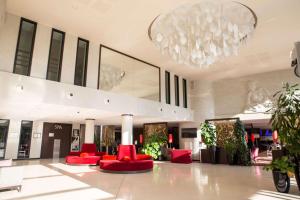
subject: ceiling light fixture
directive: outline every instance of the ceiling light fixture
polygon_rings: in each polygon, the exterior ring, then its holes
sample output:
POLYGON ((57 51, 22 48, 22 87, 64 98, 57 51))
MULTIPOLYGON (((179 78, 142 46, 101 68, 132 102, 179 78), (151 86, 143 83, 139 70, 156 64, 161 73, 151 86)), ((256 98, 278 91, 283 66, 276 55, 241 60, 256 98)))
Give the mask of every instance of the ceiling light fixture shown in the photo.
POLYGON ((255 28, 257 24, 257 17, 254 12, 247 6, 237 2, 225 1, 218 0, 214 1, 204 1, 194 4, 186 4, 177 8, 166 14, 160 15, 153 20, 148 29, 148 34, 150 39, 160 50, 162 54, 167 54, 178 63, 198 67, 205 67, 212 64, 221 58, 233 55, 237 55, 240 44, 245 41, 255 28))

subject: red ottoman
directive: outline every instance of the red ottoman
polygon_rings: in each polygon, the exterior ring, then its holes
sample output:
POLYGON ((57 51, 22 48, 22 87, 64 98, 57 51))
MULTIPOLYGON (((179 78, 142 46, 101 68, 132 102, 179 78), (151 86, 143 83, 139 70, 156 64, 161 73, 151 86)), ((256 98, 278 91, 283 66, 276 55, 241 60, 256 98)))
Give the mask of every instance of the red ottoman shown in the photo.
POLYGON ((109 171, 122 172, 134 172, 151 170, 153 167, 153 161, 151 160, 140 160, 128 161, 110 160, 100 160, 99 165, 100 165, 100 169, 109 171))
POLYGON ((177 149, 175 149, 171 151, 171 162, 176 163, 183 163, 187 164, 192 163, 191 154, 191 150, 177 149))

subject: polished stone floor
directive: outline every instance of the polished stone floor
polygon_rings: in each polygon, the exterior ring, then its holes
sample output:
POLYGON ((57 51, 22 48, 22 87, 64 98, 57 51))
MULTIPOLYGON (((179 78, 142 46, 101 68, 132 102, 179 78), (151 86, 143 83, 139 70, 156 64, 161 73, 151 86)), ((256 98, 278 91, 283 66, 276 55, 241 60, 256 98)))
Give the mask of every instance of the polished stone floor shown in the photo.
POLYGON ((66 166, 63 161, 43 160, 31 160, 29 161, 17 161, 13 164, 23 167, 24 180, 23 181, 23 187, 21 192, 14 191, 0 192, 0 200, 11 200, 32 199, 36 200, 83 199, 87 200, 90 199, 100 200, 104 199, 131 200, 157 200, 161 199, 180 200, 197 200, 201 199, 206 200, 243 200, 300 200, 299 192, 298 192, 294 181, 292 181, 292 186, 289 194, 285 194, 277 193, 273 185, 271 173, 263 171, 261 167, 245 167, 221 165, 215 165, 195 163, 189 164, 175 164, 167 162, 156 162, 152 172, 135 174, 110 174, 99 171, 97 167, 93 166, 66 166))

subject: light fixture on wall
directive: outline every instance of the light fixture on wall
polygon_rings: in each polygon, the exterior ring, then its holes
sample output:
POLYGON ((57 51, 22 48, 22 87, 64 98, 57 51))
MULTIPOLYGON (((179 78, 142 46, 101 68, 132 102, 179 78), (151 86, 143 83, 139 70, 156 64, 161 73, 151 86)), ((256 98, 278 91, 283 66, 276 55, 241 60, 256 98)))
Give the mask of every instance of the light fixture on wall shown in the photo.
POLYGON ((22 92, 24 89, 23 85, 17 85, 16 87, 17 91, 22 92))
POLYGON ((158 47, 163 54, 167 54, 174 60, 180 64, 199 67, 209 66, 221 58, 233 55, 237 55, 240 44, 245 41, 255 28, 257 23, 257 18, 254 12, 248 7, 240 3, 236 2, 216 0, 216 1, 208 0, 210 1, 204 1, 194 4, 186 4, 179 7, 166 14, 163 14, 156 17, 150 25, 148 32, 149 37, 154 44, 158 47))

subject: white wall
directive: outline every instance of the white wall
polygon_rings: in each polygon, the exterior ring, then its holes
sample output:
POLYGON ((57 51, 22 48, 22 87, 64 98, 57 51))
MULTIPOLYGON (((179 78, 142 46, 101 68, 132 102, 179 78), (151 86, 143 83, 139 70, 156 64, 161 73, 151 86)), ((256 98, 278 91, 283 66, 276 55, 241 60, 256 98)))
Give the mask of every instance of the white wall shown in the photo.
POLYGON ((18 34, 20 21, 20 17, 8 14, 6 20, 5 24, 0 28, 0 70, 3 71, 9 72, 13 72, 13 67, 15 55, 16 46, 17 44, 18 34))
POLYGON ((18 152, 18 148, 20 135, 21 124, 21 120, 10 120, 9 127, 8 135, 7 140, 6 150, 5 155, 5 159, 11 159, 9 158, 16 159, 17 159, 18 152))
POLYGON ((6 0, 0 0, 0 28, 3 24, 4 25, 6 17, 6 0))
POLYGON ((32 134, 31 139, 30 154, 30 158, 40 158, 41 152, 42 139, 43 133, 43 126, 44 122, 42 121, 33 121, 32 134), (34 137, 34 134, 38 134, 40 136, 38 137, 34 137))
POLYGON ((30 76, 40 78, 46 79, 47 68, 48 62, 49 53, 51 36, 51 28, 46 26, 42 26, 38 25, 37 27, 35 41, 33 55, 32 60, 32 64, 30 76))
POLYGON ((62 65, 61 78, 61 82, 64 83, 74 84, 75 65, 76 59, 77 44, 77 40, 78 38, 74 36, 67 33, 65 35, 65 39, 63 56, 62 65))
POLYGON ((92 43, 90 41, 89 48, 88 62, 87 73, 87 81, 86 85, 87 87, 97 89, 98 79, 99 61, 99 50, 100 48, 98 44, 92 43))
POLYGON ((291 69, 277 71, 259 74, 243 77, 235 79, 222 80, 215 83, 214 82, 213 89, 214 87, 215 115, 217 117, 230 117, 242 114, 242 118, 252 119, 256 119, 258 116, 254 114, 243 114, 245 109, 247 100, 248 92, 248 82, 256 82, 258 88, 261 88, 269 93, 271 96, 276 92, 282 88, 282 82, 296 83, 300 84, 300 78, 296 77, 291 69))

